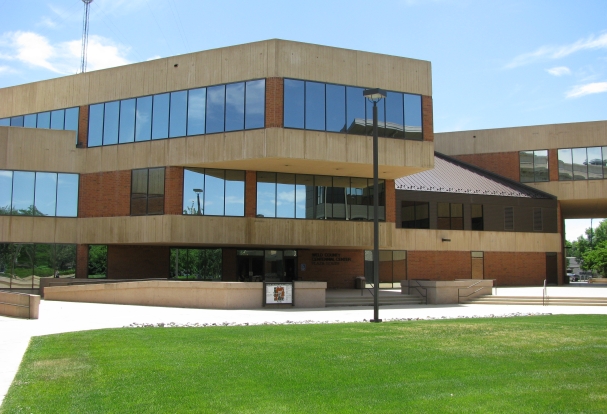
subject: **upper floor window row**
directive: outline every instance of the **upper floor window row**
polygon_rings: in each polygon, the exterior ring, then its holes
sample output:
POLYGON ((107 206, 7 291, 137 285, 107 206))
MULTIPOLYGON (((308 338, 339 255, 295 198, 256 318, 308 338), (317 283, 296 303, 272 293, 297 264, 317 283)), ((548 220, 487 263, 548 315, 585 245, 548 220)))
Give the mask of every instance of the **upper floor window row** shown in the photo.
MULTIPOLYGON (((363 96, 364 88, 316 82, 290 79, 284 79, 284 127, 363 135, 373 135, 373 117, 372 112, 373 104, 363 96)), ((378 135, 382 137, 397 138, 412 140, 422 140, 422 107, 421 96, 417 95, 388 91, 387 96, 378 103, 378 135)))
MULTIPOLYGON (((373 220, 373 180, 365 178, 342 177, 266 172, 257 172, 257 217, 264 217, 315 219, 362 220, 373 220)), ((379 220, 385 220, 385 184, 383 180, 379 180, 379 209, 378 216, 379 220)))
POLYGON ((173 92, 90 105, 89 116, 88 147, 119 144, 169 138, 251 129, 263 128, 265 124, 265 79, 262 79, 173 92))
POLYGON ((79 110, 78 106, 73 108, 63 109, 38 113, 5 118, 0 119, 0 126, 8 126, 46 129, 65 130, 78 131, 79 110))
POLYGON ((79 178, 78 174, 43 172, 19 171, 12 171, 0 170, 0 215, 50 216, 63 217, 77 217, 78 211, 78 188, 79 178))
POLYGON ((527 182, 544 182, 549 181, 548 162, 548 150, 536 150, 534 151, 520 151, 519 155, 520 171, 520 182, 526 183, 527 182))
POLYGON ((558 150, 559 181, 603 179, 607 177, 607 147, 590 147, 586 148, 571 148, 558 150))

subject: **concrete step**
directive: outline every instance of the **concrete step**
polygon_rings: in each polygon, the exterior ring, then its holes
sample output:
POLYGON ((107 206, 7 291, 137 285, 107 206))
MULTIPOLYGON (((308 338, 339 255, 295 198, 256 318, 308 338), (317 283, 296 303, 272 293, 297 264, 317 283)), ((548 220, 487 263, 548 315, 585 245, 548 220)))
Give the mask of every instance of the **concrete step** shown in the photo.
MULTIPOLYGON (((373 306, 375 298, 367 296, 361 297, 350 296, 346 297, 326 297, 326 307, 349 306, 373 306)), ((392 296, 379 296, 379 306, 402 305, 406 305, 425 304, 425 299, 412 295, 396 295, 392 296)))
POLYGON ((474 304, 519 305, 541 305, 578 306, 607 306, 607 298, 585 297, 547 297, 544 301, 542 297, 501 296, 484 295, 466 300, 462 300, 461 303, 474 304))

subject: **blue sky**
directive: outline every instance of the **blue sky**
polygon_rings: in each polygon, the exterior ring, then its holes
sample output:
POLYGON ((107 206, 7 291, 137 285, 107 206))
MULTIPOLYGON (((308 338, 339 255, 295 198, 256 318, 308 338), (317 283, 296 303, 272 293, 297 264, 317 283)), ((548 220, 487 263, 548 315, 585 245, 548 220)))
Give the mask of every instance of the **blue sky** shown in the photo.
MULTIPOLYGON (((427 60, 432 62, 435 131, 447 131, 600 120, 607 120, 607 0, 464 0, 306 1, 273 1, 94 0, 91 6, 88 71, 196 51, 273 38, 279 38, 427 60)), ((79 70, 83 6, 81 0, 0 0, 0 88, 75 73, 79 70)), ((575 238, 568 230, 567 239, 575 238)))

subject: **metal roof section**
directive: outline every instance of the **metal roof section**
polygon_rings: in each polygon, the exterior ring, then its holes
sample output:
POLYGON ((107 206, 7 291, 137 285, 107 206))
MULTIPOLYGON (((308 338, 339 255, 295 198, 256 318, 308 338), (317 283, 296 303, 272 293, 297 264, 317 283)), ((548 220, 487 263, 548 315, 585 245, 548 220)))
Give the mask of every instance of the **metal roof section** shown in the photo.
POLYGON ((472 194, 509 197, 551 199, 556 199, 553 195, 537 190, 531 187, 471 165, 454 159, 443 154, 435 152, 434 169, 395 179, 395 186, 396 190, 448 193, 472 194))

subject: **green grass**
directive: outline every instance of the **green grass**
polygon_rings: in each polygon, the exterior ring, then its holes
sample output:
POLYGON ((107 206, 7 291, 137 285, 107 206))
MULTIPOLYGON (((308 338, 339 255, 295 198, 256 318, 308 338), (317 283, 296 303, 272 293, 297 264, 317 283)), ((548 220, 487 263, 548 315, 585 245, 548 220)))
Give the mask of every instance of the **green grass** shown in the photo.
POLYGON ((447 412, 510 413, 606 412, 607 405, 607 316, 546 316, 500 319, 471 319, 384 323, 192 328, 128 328, 71 333, 33 338, 14 382, 0 410, 4 413, 89 413, 104 412, 153 413, 193 412, 296 413, 358 412, 363 413, 447 412))

